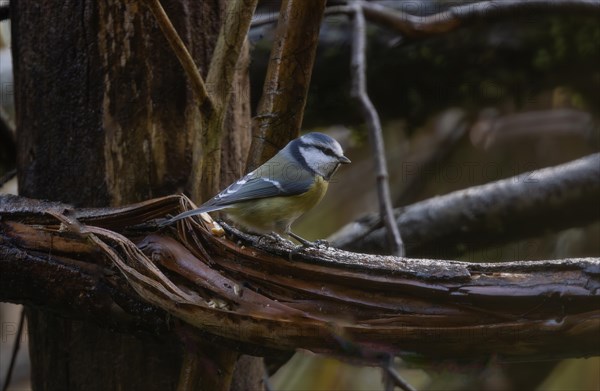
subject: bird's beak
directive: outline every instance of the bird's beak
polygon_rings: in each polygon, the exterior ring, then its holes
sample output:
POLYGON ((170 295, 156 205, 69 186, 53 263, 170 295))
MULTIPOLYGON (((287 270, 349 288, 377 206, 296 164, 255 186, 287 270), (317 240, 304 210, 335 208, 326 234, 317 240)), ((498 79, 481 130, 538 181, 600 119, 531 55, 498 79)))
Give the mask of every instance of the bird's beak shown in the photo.
POLYGON ((348 158, 344 156, 339 156, 341 157, 338 157, 339 162, 343 164, 347 164, 351 163, 350 159, 348 159, 348 158))

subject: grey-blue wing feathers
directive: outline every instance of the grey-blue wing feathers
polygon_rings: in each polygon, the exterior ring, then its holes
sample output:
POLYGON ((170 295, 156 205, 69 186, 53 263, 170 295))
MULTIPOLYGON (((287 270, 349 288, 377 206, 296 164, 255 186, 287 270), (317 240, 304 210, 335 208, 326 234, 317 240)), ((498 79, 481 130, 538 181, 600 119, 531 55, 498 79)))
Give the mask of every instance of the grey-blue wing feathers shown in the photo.
POLYGON ((310 189, 313 184, 314 177, 303 175, 295 180, 281 182, 277 180, 266 177, 258 176, 256 172, 252 172, 232 184, 220 193, 196 209, 184 212, 159 224, 162 226, 168 225, 176 221, 187 217, 228 208, 235 204, 246 201, 265 198, 298 195, 304 193, 310 189))
POLYGON ((229 205, 244 201, 263 198, 283 196, 291 196, 301 194, 309 190, 313 182, 308 178, 292 181, 281 182, 277 180, 265 177, 255 177, 248 175, 234 183, 205 204, 206 206, 213 205, 229 205))

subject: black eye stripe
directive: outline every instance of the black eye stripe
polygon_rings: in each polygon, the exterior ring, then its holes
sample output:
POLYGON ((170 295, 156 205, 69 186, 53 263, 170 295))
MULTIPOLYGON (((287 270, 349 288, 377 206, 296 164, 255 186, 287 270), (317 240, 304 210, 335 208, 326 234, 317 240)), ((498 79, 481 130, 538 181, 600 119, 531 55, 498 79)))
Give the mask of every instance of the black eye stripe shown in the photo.
POLYGON ((337 156, 333 151, 332 149, 318 145, 314 146, 325 154, 332 157, 337 157, 337 156))

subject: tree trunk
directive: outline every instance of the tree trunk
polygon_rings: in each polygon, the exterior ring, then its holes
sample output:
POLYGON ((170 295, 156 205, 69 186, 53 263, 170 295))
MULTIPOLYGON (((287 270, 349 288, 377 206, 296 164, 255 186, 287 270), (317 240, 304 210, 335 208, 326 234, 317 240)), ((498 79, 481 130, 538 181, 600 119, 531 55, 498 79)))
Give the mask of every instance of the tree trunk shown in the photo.
MULTIPOLYGON (((144 2, 86 1, 76 2, 11 2, 11 9, 18 135, 18 168, 20 193, 25 196, 66 202, 78 206, 116 206, 182 190, 191 172, 191 142, 193 133, 200 131, 200 112, 181 67, 144 2)), ((176 388, 182 359, 182 348, 175 337, 170 340, 141 339, 101 328, 90 322, 74 321, 28 307, 30 352, 32 365, 32 384, 34 389, 89 390, 126 389, 163 390, 176 388)), ((202 2, 183 0, 165 0, 162 5, 190 51, 204 76, 216 41, 224 1, 202 2)), ((227 143, 223 146, 239 152, 247 150, 249 141, 249 107, 246 87, 235 89, 240 95, 231 100, 234 107, 229 112, 227 143)), ((236 153, 237 162, 227 162, 225 178, 231 179, 233 167, 242 168, 242 156, 236 153)), ((247 82, 247 78, 239 77, 240 86, 247 82)))

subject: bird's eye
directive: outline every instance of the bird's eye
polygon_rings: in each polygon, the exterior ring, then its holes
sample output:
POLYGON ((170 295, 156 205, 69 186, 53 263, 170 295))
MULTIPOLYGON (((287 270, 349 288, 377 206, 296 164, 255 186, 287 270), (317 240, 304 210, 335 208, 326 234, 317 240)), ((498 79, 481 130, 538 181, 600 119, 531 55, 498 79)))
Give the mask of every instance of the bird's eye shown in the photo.
POLYGON ((327 155, 331 157, 335 157, 337 158, 336 154, 330 149, 328 148, 322 148, 321 150, 327 155))

